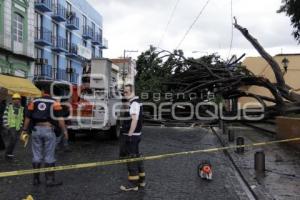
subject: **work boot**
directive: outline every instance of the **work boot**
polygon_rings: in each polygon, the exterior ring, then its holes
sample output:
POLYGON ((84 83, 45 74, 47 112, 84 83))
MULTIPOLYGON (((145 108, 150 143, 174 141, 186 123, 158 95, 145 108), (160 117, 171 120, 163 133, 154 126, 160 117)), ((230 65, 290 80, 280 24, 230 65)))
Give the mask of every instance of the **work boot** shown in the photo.
MULTIPOLYGON (((33 176, 33 185, 35 186, 40 185, 41 181, 40 183, 40 173, 34 173, 33 176)), ((32 163, 33 167, 33 169, 40 169, 41 165, 41 163, 32 163)))
MULTIPOLYGON (((139 187, 141 188, 145 188, 146 184, 145 179, 147 178, 145 177, 146 173, 145 175, 144 162, 142 161, 140 161, 136 164, 138 164, 139 178, 139 187)), ((138 157, 142 157, 144 155, 140 154, 139 155, 138 157)))
POLYGON ((138 191, 139 187, 135 184, 131 183, 133 182, 128 182, 128 184, 126 185, 121 185, 120 188, 121 190, 126 192, 131 191, 138 191))
POLYGON ((145 177, 145 173, 139 173, 139 187, 144 188, 145 188, 146 184, 145 177))
MULTIPOLYGON (((55 172, 47 172, 45 173, 46 183, 46 187, 52 187, 59 186, 63 184, 62 181, 56 181, 55 178, 55 172)), ((45 164, 45 167, 55 167, 55 164, 53 163, 49 164, 45 164)))

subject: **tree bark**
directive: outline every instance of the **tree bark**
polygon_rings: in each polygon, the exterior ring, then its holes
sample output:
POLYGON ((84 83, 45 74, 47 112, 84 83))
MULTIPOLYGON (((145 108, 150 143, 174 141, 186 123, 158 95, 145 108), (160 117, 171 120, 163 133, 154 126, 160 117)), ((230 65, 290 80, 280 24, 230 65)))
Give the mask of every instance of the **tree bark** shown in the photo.
POLYGON ((258 41, 258 40, 251 35, 247 29, 238 24, 236 18, 234 18, 235 22, 234 27, 240 31, 244 36, 254 47, 259 53, 267 62, 271 67, 275 75, 275 76, 277 83, 278 90, 279 90, 283 97, 290 101, 294 102, 296 101, 300 101, 300 95, 297 93, 293 91, 289 92, 289 90, 286 84, 284 79, 283 74, 279 65, 273 58, 270 54, 265 51, 265 50, 258 41))
POLYGON ((282 87, 285 87, 285 81, 282 74, 280 66, 278 64, 269 53, 267 53, 258 41, 258 40, 251 35, 247 29, 243 27, 238 24, 236 18, 234 18, 235 21, 234 26, 237 30, 238 29, 244 36, 254 47, 267 62, 271 67, 272 68, 276 78, 277 84, 282 87))

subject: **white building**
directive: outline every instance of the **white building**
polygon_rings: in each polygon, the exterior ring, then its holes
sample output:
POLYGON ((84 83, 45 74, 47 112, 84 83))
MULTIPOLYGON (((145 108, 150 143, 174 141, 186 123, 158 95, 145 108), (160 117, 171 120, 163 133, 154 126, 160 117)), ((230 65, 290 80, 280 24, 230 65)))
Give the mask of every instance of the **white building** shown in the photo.
POLYGON ((137 73, 136 68, 136 61, 131 58, 120 58, 116 59, 111 59, 113 63, 114 64, 118 66, 119 66, 119 78, 118 83, 120 89, 121 87, 122 89, 123 85, 130 84, 134 85, 135 83, 135 77, 137 73))

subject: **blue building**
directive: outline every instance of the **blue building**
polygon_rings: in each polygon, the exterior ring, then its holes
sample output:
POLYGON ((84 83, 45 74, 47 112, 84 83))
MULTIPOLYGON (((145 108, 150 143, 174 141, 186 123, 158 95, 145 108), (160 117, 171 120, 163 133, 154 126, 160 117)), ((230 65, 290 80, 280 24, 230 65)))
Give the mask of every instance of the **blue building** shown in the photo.
POLYGON ((103 28, 102 24, 103 18, 86 0, 35 0, 35 15, 34 19, 35 29, 34 35, 35 43, 34 53, 36 59, 34 69, 33 68, 34 79, 47 79, 68 81, 76 84, 78 81, 78 77, 82 74, 83 68, 90 59, 95 58, 101 58, 103 49, 107 48, 107 42, 102 36, 103 28))

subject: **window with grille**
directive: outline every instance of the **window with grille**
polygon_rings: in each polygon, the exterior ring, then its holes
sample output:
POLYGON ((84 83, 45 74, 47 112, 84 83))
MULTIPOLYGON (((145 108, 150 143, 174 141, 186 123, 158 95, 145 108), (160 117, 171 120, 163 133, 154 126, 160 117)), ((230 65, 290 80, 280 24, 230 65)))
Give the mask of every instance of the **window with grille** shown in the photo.
POLYGON ((94 44, 92 47, 92 58, 95 58, 96 56, 96 50, 94 44))
POLYGON ((14 16, 13 29, 13 33, 14 41, 16 41, 22 43, 23 41, 23 36, 24 24, 24 20, 23 16, 17 13, 15 13, 14 16))
POLYGON ((71 12, 72 10, 72 6, 68 1, 67 3, 67 12, 71 12))

